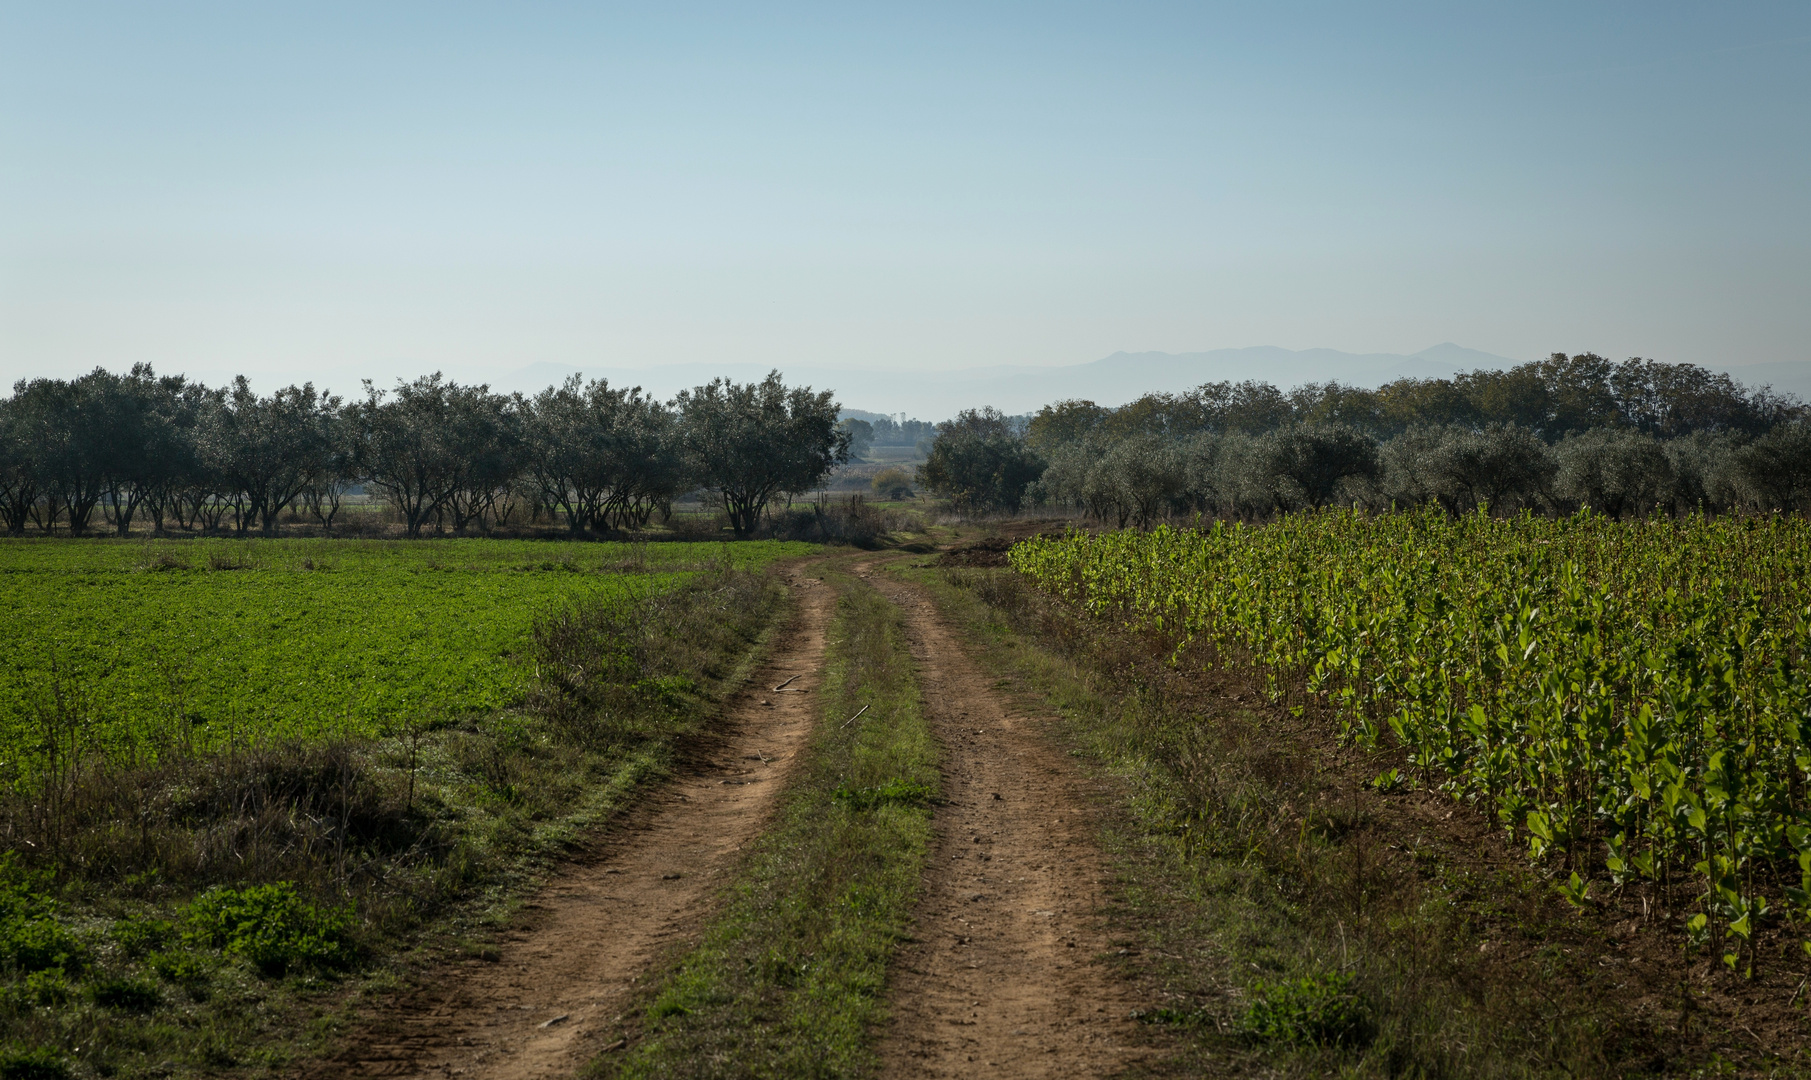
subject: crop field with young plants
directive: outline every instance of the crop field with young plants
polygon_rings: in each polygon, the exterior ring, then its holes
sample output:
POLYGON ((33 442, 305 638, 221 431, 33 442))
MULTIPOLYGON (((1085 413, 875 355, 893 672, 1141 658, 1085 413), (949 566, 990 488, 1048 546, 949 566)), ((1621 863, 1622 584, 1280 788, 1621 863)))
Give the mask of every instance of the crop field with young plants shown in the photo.
POLYGON ((533 673, 525 658, 533 620, 565 602, 587 596, 638 595, 669 588, 703 566, 753 567, 808 548, 800 543, 644 544, 484 540, 378 541, 256 539, 191 541, 0 541, 0 605, 8 626, 0 650, 0 780, 27 781, 54 755, 104 753, 143 757, 172 744, 193 752, 265 739, 385 735, 411 725, 495 711, 518 698, 533 673))
POLYGON ((1811 930, 1811 679, 1811 524, 1796 518, 1699 517, 1620 522, 1586 512, 1558 520, 1423 512, 1374 516, 1344 511, 1293 515, 1265 527, 1222 526, 1038 538, 1012 548, 1010 563, 1043 589, 1098 616, 1162 637, 1178 661, 1243 668, 1264 677, 1274 700, 1330 708, 1350 741, 1397 752, 1407 767, 1384 770, 1375 783, 1436 786, 1487 811, 1522 839, 1574 904, 1590 904, 1593 890, 1635 889, 1672 913, 1693 945, 1714 948, 1731 969, 1750 972, 1767 922, 1811 930))

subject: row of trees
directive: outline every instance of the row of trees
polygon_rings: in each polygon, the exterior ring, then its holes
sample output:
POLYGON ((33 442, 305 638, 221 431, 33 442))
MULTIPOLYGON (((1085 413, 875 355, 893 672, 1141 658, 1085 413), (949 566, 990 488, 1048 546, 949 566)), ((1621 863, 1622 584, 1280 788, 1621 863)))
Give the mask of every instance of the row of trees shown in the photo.
POLYGON ((851 410, 846 410, 844 424, 850 424, 870 446, 915 446, 936 437, 936 424, 915 419, 905 419, 903 413, 896 419, 890 415, 851 410))
POLYGON ((1481 506, 1563 512, 1585 505, 1619 516, 1653 511, 1811 508, 1811 434, 1802 404, 1767 390, 1748 391, 1729 378, 1691 366, 1559 355, 1505 372, 1477 372, 1450 380, 1405 380, 1370 392, 1326 383, 1285 394, 1263 383, 1210 384, 1183 395, 1151 395, 1117 410, 1075 400, 1046 407, 1022 427, 991 409, 965 413, 944 425, 919 478, 927 486, 969 509, 1019 510, 1025 504, 1071 507, 1123 526, 1183 512, 1252 519, 1295 508, 1354 503, 1380 508, 1436 502, 1455 514, 1481 506))
POLYGON ((1631 429, 1603 428, 1574 433, 1550 445, 1530 429, 1513 425, 1418 426, 1383 442, 1346 424, 1293 424, 1261 435, 1201 433, 1176 441, 1144 433, 1108 444, 1091 440, 1058 449, 1022 497, 1031 503, 1078 508, 1121 525, 1194 512, 1251 520, 1293 509, 1352 504, 1378 509, 1436 503, 1455 514, 1480 508, 1568 513, 1587 505, 1614 516, 1665 512, 1811 509, 1811 424, 1789 420, 1756 438, 1702 433, 1665 440, 1631 429))
POLYGON ((786 387, 776 371, 760 383, 738 384, 719 379, 663 403, 640 392, 574 377, 535 396, 503 395, 429 375, 386 392, 366 383, 363 397, 348 402, 305 385, 259 396, 242 376, 229 387, 212 388, 141 365, 122 377, 99 369, 78 379, 21 381, 0 405, 0 522, 13 534, 61 527, 78 536, 102 523, 121 535, 146 518, 156 530, 272 532, 285 511, 300 510, 330 528, 348 490, 362 486, 394 505, 411 537, 433 522, 461 531, 506 519, 522 502, 561 517, 574 532, 644 525, 682 493, 703 489, 720 502, 738 536, 750 533, 775 494, 812 490, 849 452, 850 434, 838 428, 833 393, 786 387))
POLYGON ((1343 423, 1383 441, 1416 427, 1457 425, 1478 428, 1495 424, 1525 428, 1552 444, 1569 433, 1607 427, 1633 429, 1665 440, 1700 432, 1738 433, 1756 436, 1802 414, 1802 403, 1766 388, 1748 389, 1728 375, 1688 364, 1670 364, 1636 358, 1619 363, 1588 353, 1571 356, 1555 353, 1547 359, 1506 370, 1478 370, 1449 379, 1402 379, 1373 390, 1330 383, 1305 385, 1286 392, 1260 381, 1209 383, 1181 395, 1151 394, 1116 410, 1085 401, 1069 401, 1046 407, 1031 419, 1027 438, 1042 453, 1095 431, 1111 436, 1146 431, 1178 436, 1204 431, 1256 435, 1292 424, 1343 423))

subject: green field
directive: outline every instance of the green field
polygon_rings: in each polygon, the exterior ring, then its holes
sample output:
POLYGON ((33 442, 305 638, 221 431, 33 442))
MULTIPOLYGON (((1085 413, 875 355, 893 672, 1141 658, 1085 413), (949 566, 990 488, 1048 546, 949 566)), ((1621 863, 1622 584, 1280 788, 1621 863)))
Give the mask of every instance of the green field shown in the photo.
POLYGON ((648 544, 482 540, 361 541, 257 539, 190 541, 0 541, 0 606, 7 630, 0 639, 0 767, 15 780, 32 774, 53 732, 111 752, 141 754, 162 745, 206 748, 263 738, 385 733, 401 726, 504 707, 519 695, 532 672, 521 658, 536 616, 580 595, 669 588, 694 568, 723 561, 746 568, 813 549, 804 543, 648 544))

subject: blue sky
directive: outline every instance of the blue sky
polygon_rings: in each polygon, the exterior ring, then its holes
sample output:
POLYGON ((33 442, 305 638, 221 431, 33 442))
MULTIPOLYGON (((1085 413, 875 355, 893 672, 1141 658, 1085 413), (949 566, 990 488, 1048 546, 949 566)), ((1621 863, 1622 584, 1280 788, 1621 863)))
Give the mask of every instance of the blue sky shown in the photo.
POLYGON ((151 361, 162 370, 336 384, 436 370, 478 380, 536 363, 625 367, 704 362, 927 369, 1086 362, 1118 350, 1190 351, 1257 344, 1409 353, 1444 340, 1519 359, 1583 349, 1721 366, 1811 359, 1811 4, 1061 5, 52 4, 0 2, 0 380, 151 361))

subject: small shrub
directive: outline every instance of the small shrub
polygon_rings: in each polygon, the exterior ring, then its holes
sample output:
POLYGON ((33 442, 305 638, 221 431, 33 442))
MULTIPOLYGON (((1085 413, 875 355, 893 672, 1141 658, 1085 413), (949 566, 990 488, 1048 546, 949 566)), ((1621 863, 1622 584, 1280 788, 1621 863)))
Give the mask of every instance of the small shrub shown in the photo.
POLYGON ((912 477, 902 468, 895 466, 880 470, 871 480, 871 487, 877 499, 890 501, 914 497, 912 477))
POLYGON ((256 563, 246 552, 231 552, 215 551, 209 553, 207 562, 210 569, 217 571, 252 569, 256 567, 256 563))
POLYGON ((7 1048, 0 1051, 0 1080, 66 1080, 70 1074, 68 1065, 61 1055, 48 1048, 7 1048))
POLYGON ((1342 973, 1308 975, 1294 980, 1256 985, 1256 996, 1244 1019, 1244 1031, 1253 1038, 1267 1041, 1298 1042, 1325 1045, 1359 1046, 1371 1041, 1371 1022, 1364 1005, 1352 989, 1352 976, 1342 973))
POLYGON ((65 1004, 74 995, 64 970, 54 968, 49 970, 33 972, 27 975, 13 992, 18 1004, 28 1008, 36 1006, 55 1007, 65 1004))
POLYGON ((188 953, 176 952, 161 952, 148 955, 145 962, 147 967, 162 979, 187 989, 192 993, 206 981, 208 973, 207 965, 200 958, 188 953))
POLYGON ((150 1012, 161 1003, 161 995, 155 984, 139 979, 120 978, 100 980, 89 988, 90 999, 97 1005, 116 1010, 134 1012, 150 1012))
POLYGON ((161 948, 175 937, 175 927, 170 921, 155 919, 123 919, 116 922, 109 933, 129 957, 138 957, 161 948))
POLYGON ((77 971, 84 969, 87 963, 87 949, 71 932, 53 919, 42 917, 29 920, 0 922, 0 960, 28 972, 62 969, 77 971))
POLYGON ((353 965, 359 954, 353 939, 354 918, 350 906, 326 910, 299 897, 292 882, 276 882, 237 890, 219 887, 200 896, 190 906, 186 939, 246 958, 264 975, 279 975, 294 969, 342 969, 353 965))

